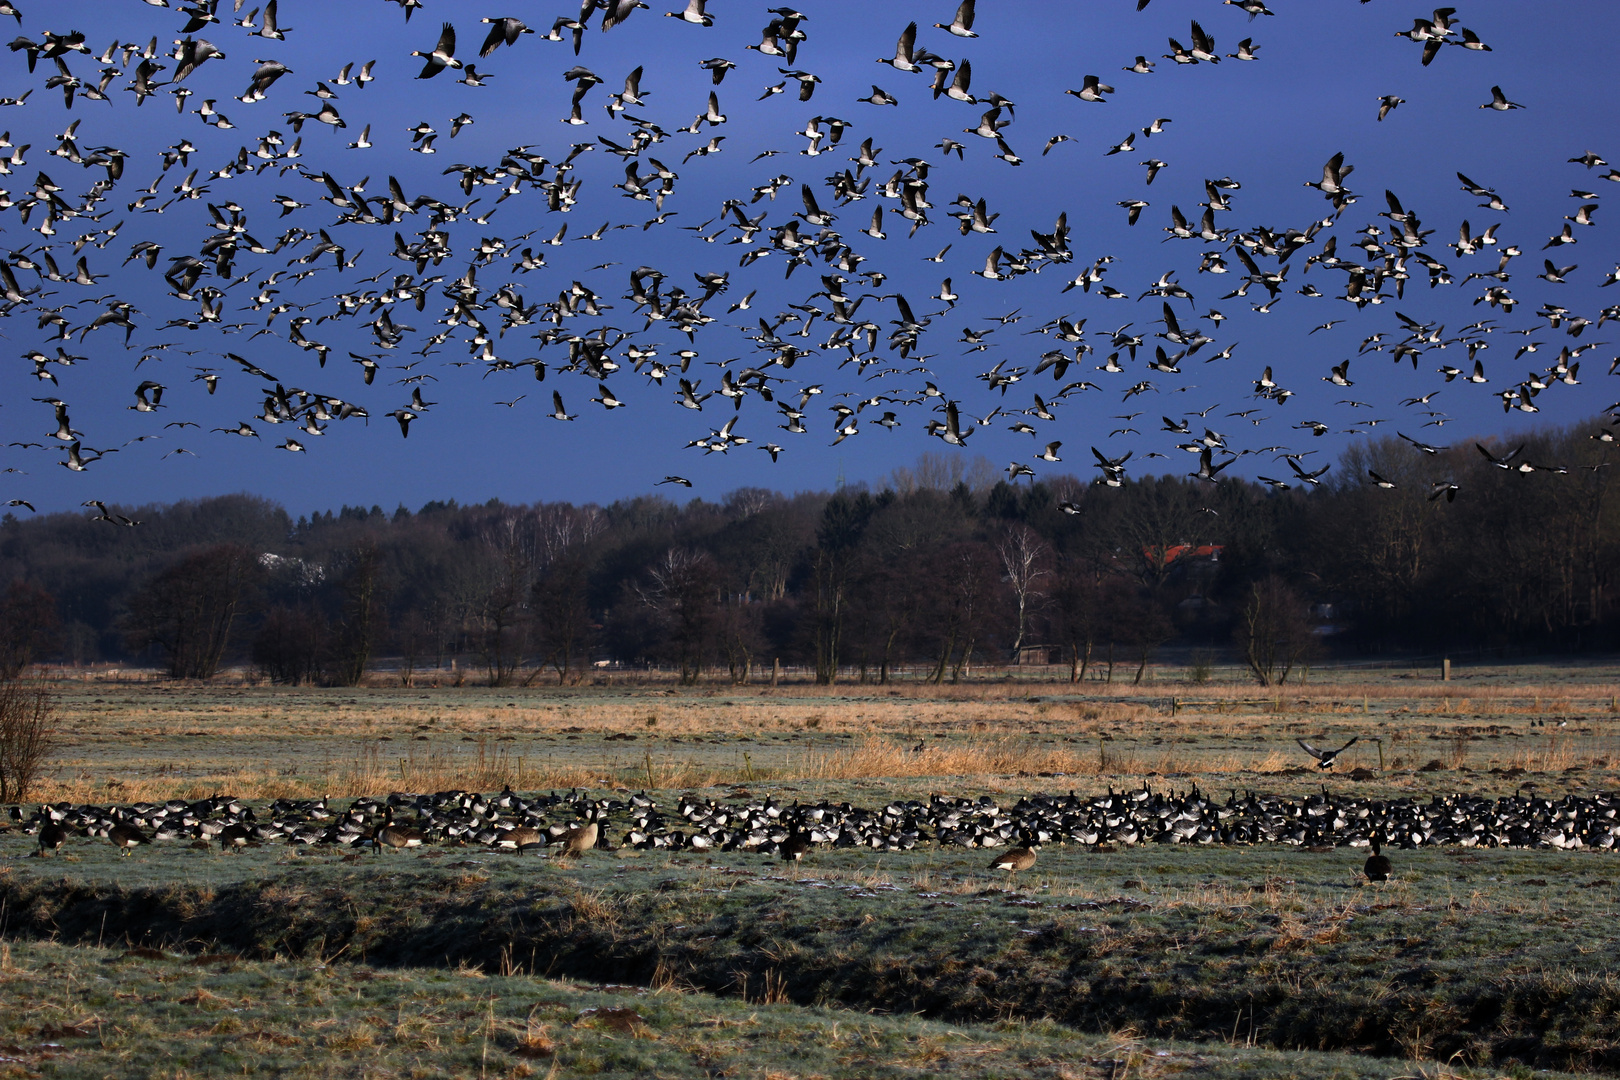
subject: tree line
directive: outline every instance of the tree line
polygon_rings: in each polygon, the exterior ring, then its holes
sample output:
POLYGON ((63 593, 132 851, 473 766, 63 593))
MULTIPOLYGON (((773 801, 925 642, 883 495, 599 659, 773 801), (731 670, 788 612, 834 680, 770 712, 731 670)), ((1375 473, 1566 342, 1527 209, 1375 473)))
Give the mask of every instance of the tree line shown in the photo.
POLYGON ((577 681, 597 662, 663 667, 687 684, 709 677, 745 682, 778 662, 805 666, 819 680, 889 681, 901 667, 933 682, 958 680, 977 664, 1063 663, 1071 678, 1140 678, 1157 650, 1171 642, 1231 652, 1265 685, 1283 681, 1324 654, 1472 648, 1597 649, 1616 644, 1615 576, 1620 564, 1620 509, 1610 497, 1609 448, 1588 425, 1484 444, 1499 461, 1520 441, 1525 448, 1502 468, 1468 441, 1429 454, 1393 437, 1353 445, 1317 483, 1203 482, 1176 474, 1127 479, 1117 487, 1064 475, 1013 485, 959 456, 928 455, 879 484, 794 496, 742 487, 718 502, 645 496, 599 505, 430 502, 417 510, 346 507, 296 519, 268 499, 239 495, 122 510, 141 524, 130 529, 76 513, 0 519, 0 678, 35 662, 141 661, 161 665, 175 677, 204 678, 240 662, 281 683, 354 684, 380 666, 408 684, 428 668, 501 685, 577 681))

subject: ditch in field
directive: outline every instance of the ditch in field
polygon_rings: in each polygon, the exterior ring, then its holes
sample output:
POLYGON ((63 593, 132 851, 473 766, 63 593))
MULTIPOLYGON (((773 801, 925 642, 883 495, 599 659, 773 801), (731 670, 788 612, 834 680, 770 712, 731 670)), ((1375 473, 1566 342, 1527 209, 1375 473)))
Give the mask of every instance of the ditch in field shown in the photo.
POLYGON ((450 848, 394 857, 324 855, 264 849, 229 857, 161 847, 120 862, 104 845, 84 845, 72 861, 15 860, 0 877, 5 933, 12 938, 233 954, 259 962, 299 960, 399 969, 434 968, 683 989, 757 1001, 911 1014, 952 1023, 1052 1021, 1081 1032, 1134 1031, 1145 1037, 1379 1055, 1474 1065, 1620 1073, 1620 934, 1613 854, 1460 850, 1396 853, 1400 880, 1385 887, 1356 884, 1354 853, 1313 854, 1282 849, 1150 848, 1107 854, 1049 848, 1015 891, 990 878, 981 852, 817 853, 800 869, 742 854, 595 853, 576 864, 450 848))

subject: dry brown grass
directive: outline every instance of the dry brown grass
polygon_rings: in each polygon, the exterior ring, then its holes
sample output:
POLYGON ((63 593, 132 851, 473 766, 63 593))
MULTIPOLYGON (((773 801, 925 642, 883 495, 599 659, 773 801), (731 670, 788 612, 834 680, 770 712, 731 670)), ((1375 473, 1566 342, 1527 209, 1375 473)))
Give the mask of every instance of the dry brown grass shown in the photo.
POLYGON ((40 799, 103 802, 232 794, 248 798, 378 795, 397 790, 611 787, 690 790, 725 783, 836 782, 950 777, 1008 786, 1018 778, 1070 778, 1100 786, 1113 777, 1179 776, 1220 783, 1307 766, 1292 740, 1362 740, 1343 764, 1390 770, 1389 780, 1432 760, 1453 772, 1522 769, 1532 773, 1604 768, 1620 759, 1620 728, 1609 711, 1613 688, 1608 681, 1469 686, 1384 679, 1259 691, 1249 685, 1157 686, 980 681, 956 686, 674 686, 666 682, 559 688, 296 688, 116 681, 104 676, 59 682, 62 749, 36 791, 40 799), (1525 720, 1568 717, 1570 727, 1543 733, 1525 720))
POLYGON ((988 737, 943 745, 935 743, 918 750, 884 737, 870 737, 854 747, 807 759, 800 774, 807 779, 830 780, 839 779, 1013 776, 1022 777, 1073 777, 1223 774, 1247 768, 1253 771, 1276 771, 1295 760, 1278 753, 1267 754, 1257 765, 1252 759, 1232 755, 1156 750, 1116 749, 1101 741, 1085 750, 1051 746, 1020 738, 988 737))

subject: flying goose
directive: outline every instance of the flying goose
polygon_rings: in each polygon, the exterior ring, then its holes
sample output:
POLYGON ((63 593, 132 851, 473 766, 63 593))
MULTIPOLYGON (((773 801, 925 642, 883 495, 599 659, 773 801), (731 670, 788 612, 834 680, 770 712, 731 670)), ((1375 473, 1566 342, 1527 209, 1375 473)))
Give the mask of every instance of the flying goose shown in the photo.
POLYGON ((1491 109, 1497 111, 1505 111, 1526 108, 1521 104, 1509 101, 1505 96, 1500 86, 1492 86, 1492 100, 1479 106, 1482 109, 1491 109))
POLYGON ((1004 253, 1002 246, 997 246, 986 257, 984 269, 971 271, 974 275, 982 277, 988 280, 996 281, 1007 280, 1010 275, 1001 270, 999 263, 1004 253))
POLYGON ((1002 106, 996 105, 982 114, 980 122, 975 128, 963 129, 966 133, 974 134, 987 139, 1000 139, 999 131, 1010 124, 1010 120, 1004 121, 1000 119, 1002 106))
POLYGON ((1293 457, 1289 457, 1288 461, 1291 468, 1300 480, 1312 486, 1320 486, 1320 477, 1326 473, 1331 467, 1331 463, 1311 472, 1306 472, 1293 457))
POLYGON ((1330 770, 1335 763, 1337 757, 1357 742, 1360 737, 1353 737, 1350 741, 1335 750, 1322 749, 1306 742, 1302 739, 1296 738, 1296 742, 1309 754, 1317 760, 1317 767, 1321 770, 1330 770))
POLYGON ((933 24, 935 28, 943 29, 955 36, 965 38, 975 38, 979 35, 971 30, 975 17, 975 0, 962 0, 950 25, 939 23, 933 24))
POLYGON ((705 10, 706 0, 688 0, 687 6, 681 12, 666 12, 664 16, 678 18, 685 22, 710 28, 713 24, 713 16, 708 14, 705 10))
POLYGON ((894 58, 879 58, 877 62, 888 64, 899 70, 916 74, 924 69, 914 61, 914 50, 917 25, 914 20, 904 29, 897 42, 894 58))
POLYGON ((964 447, 967 440, 976 429, 970 426, 966 432, 961 431, 958 405, 953 401, 948 401, 945 406, 946 422, 931 421, 929 425, 930 433, 935 434, 949 445, 964 447))
POLYGON ((1492 466, 1506 470, 1513 468, 1511 462, 1525 449, 1526 445, 1522 444, 1510 452, 1500 457, 1495 456, 1481 444, 1476 443, 1476 448, 1487 460, 1492 466))
POLYGON ((1083 85, 1080 90, 1066 89, 1065 93, 1076 97, 1083 101, 1098 103, 1106 103, 1105 94, 1114 92, 1114 87, 1101 83, 1098 75, 1086 75, 1083 79, 1083 85))
POLYGON ((728 71, 736 67, 735 63, 723 58, 716 57, 700 61, 699 66, 711 72, 713 85, 720 85, 728 71))
POLYGON ((438 42, 430 52, 414 51, 410 55, 423 58, 425 62, 422 71, 417 75, 418 80, 432 78, 447 67, 460 68, 464 65, 454 58, 456 43, 455 29, 451 23, 444 21, 438 42))
POLYGON ((1213 483, 1218 483, 1218 474, 1232 463, 1237 458, 1232 458, 1217 465, 1212 464, 1212 449, 1206 445, 1201 449, 1198 470, 1190 475, 1198 479, 1213 483))
POLYGON ((1344 166, 1344 153, 1339 151, 1323 167, 1322 181, 1318 182, 1306 182, 1305 186, 1317 188, 1329 197, 1345 194, 1347 190, 1344 186, 1344 178, 1354 171, 1354 166, 1344 166))

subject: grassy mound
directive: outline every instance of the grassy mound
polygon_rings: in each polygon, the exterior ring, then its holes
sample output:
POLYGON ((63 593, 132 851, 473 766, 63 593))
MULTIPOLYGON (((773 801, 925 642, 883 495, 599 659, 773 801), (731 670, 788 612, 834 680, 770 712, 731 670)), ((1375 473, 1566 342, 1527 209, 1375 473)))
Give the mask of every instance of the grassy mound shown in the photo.
POLYGON ((447 852, 361 860, 264 850, 230 858, 162 848, 119 863, 100 846, 84 850, 80 861, 18 860, 0 881, 8 933, 65 941, 229 952, 263 960, 338 960, 401 970, 469 968, 711 992, 759 1000, 913 1013, 956 1023, 1048 1019, 1086 1032, 1131 1028, 1145 1036, 1582 1071, 1620 1072, 1620 986, 1612 967, 1620 949, 1612 855, 1499 851, 1397 853, 1399 881, 1388 887, 1357 887, 1352 856, 1257 849, 1140 849, 1105 855, 1050 849, 1016 892, 987 881, 981 853, 932 852, 881 857, 836 851, 797 871, 751 857, 618 853, 571 862, 447 852))
POLYGON ((486 975, 474 969, 379 969, 365 965, 251 960, 219 953, 199 955, 33 943, 0 947, 0 1001, 28 1007, 0 1009, 0 1077, 153 1076, 207 1080, 242 1075, 326 1078, 600 1076, 705 1080, 710 1077, 947 1078, 958 1080, 1014 1076, 1043 1080, 1153 1080, 1191 1073, 1201 1077, 1318 1080, 1376 1080, 1407 1071, 1399 1062, 1342 1055, 1275 1051, 1241 1044, 1194 1045, 1143 1039, 1130 1031, 1089 1036, 1046 1022, 970 1026, 622 986, 587 986, 525 976, 486 975))

